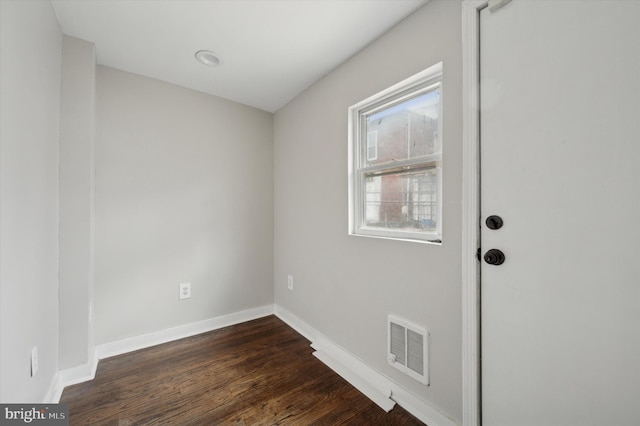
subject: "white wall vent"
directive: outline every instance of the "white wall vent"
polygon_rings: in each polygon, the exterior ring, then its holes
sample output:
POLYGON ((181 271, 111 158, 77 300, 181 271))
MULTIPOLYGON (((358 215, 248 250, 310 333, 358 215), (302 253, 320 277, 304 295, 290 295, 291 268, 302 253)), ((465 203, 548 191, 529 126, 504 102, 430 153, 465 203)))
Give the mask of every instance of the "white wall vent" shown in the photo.
POLYGON ((388 324, 387 335, 387 359, 391 365, 413 378, 426 385, 429 385, 428 362, 428 331, 424 328, 389 314, 387 324, 388 324))

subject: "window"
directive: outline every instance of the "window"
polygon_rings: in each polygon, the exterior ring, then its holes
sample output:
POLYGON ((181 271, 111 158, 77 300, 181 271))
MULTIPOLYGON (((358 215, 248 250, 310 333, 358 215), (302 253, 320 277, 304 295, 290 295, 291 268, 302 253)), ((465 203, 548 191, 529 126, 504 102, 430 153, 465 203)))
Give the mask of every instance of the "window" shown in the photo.
POLYGON ((349 216, 350 234, 441 243, 442 236, 442 64, 440 63, 349 108, 349 204, 349 216))

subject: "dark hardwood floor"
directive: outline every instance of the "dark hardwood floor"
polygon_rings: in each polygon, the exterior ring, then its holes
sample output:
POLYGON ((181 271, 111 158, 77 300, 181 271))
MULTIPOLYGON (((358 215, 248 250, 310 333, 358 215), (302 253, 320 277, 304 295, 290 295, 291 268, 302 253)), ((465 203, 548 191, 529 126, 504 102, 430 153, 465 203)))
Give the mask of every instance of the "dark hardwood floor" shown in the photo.
POLYGON ((264 318, 99 361, 95 380, 65 388, 60 402, 69 404, 71 425, 337 425, 422 425, 420 421, 397 405, 391 412, 386 413, 343 379, 314 357, 308 341, 275 316, 264 318))

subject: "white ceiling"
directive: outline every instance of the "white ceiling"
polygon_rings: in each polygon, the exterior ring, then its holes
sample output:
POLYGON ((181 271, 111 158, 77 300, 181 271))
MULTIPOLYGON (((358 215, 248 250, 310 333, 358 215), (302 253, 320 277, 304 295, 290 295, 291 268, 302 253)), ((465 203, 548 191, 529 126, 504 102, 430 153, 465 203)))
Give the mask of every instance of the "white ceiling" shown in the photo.
POLYGON ((51 0, 63 33, 95 43, 98 63, 161 80, 273 112, 277 110, 302 91, 423 5, 427 0, 95 0, 51 0), (224 61, 217 68, 207 67, 195 61, 194 52, 205 49, 215 52, 224 61))

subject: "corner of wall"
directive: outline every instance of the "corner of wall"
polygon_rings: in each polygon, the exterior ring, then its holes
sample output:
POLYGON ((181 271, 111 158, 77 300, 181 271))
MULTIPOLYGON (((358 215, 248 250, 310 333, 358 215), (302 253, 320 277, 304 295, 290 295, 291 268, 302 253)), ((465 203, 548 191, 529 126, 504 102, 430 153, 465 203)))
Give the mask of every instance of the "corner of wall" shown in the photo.
POLYGON ((77 38, 64 35, 63 39, 60 112, 59 209, 59 258, 60 330, 59 365, 64 371, 89 361, 93 344, 93 310, 95 191, 94 166, 96 65, 94 44, 77 38))

